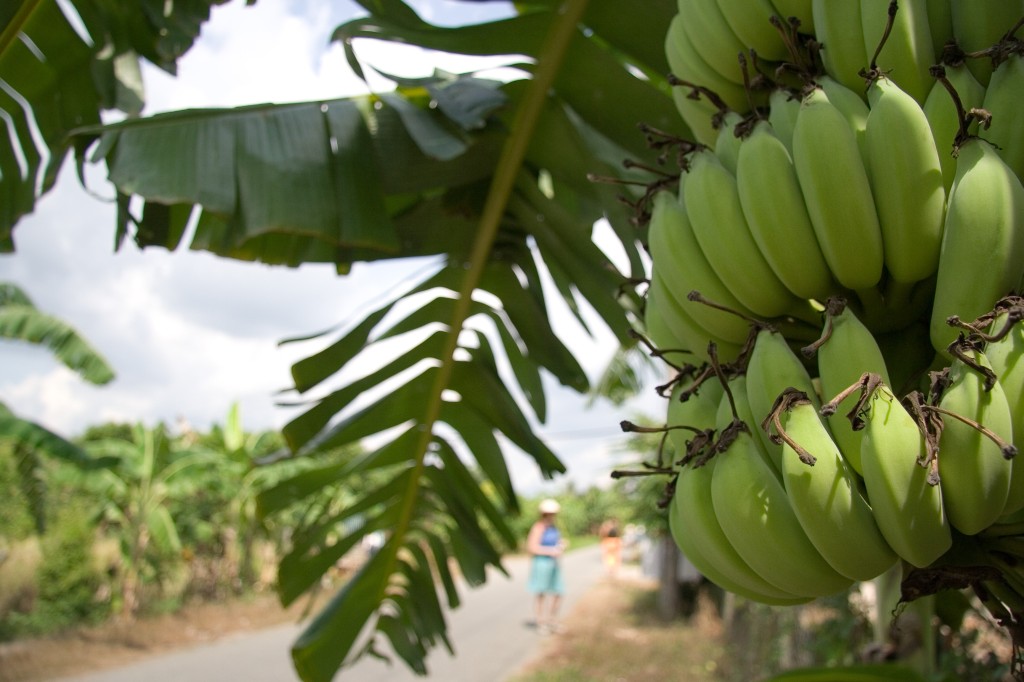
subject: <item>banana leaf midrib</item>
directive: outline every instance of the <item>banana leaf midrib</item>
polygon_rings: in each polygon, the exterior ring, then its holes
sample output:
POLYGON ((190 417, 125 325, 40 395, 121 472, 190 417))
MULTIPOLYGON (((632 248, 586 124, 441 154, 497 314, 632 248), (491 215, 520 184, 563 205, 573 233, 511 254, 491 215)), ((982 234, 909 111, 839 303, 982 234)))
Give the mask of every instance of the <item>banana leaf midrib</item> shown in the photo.
MULTIPOLYGON (((444 403, 441 396, 453 381, 459 337, 471 310, 472 294, 482 279, 511 194, 527 151, 532 131, 538 119, 562 59, 576 29, 587 0, 571 0, 567 9, 552 26, 535 76, 515 113, 515 118, 501 154, 483 209, 479 230, 476 234, 447 328, 444 350, 424 403, 411 455, 411 466, 404 492, 399 495, 390 539, 371 562, 377 575, 393 575, 400 565, 401 550, 411 530, 425 490, 424 483, 432 480, 437 485, 436 477, 431 477, 426 457, 436 439, 435 424, 439 421, 444 403)), ((317 676, 324 671, 317 666, 316 639, 320 626, 328 627, 328 609, 299 638, 291 650, 297 668, 303 676, 317 676)), ((379 605, 385 603, 392 580, 378 579, 365 586, 372 591, 372 603, 379 605)), ((417 670, 424 664, 417 650, 404 648, 397 653, 417 670)), ((374 630, 383 632, 395 644, 379 614, 374 630)), ((353 585, 363 577, 363 572, 353 580, 353 585)), ((500 557, 491 557, 490 561, 500 561, 500 557)))
MULTIPOLYGON (((543 57, 522 101, 494 175, 494 179, 485 204, 479 232, 476 237, 466 276, 459 294, 449 327, 449 339, 425 411, 422 435, 417 443, 415 468, 395 532, 399 537, 407 531, 411 523, 420 477, 424 474, 425 457, 433 436, 433 426, 441 415, 442 393, 449 383, 455 366, 454 357, 458 340, 458 333, 464 325, 472 302, 472 294, 481 278, 494 240, 499 230, 502 218, 530 140, 530 134, 538 119, 547 96, 547 92, 557 75, 559 65, 568 47, 587 0, 572 0, 565 12, 553 26, 542 53, 543 57)), ((398 544, 394 543, 392 551, 397 552, 398 544)))

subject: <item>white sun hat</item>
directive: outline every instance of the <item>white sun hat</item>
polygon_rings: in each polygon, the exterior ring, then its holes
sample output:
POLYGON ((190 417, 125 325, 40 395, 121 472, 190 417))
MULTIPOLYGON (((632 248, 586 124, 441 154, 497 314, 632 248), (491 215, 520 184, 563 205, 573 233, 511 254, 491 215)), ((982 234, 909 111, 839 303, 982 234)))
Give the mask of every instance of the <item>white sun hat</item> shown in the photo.
POLYGON ((548 498, 542 501, 539 506, 539 511, 543 514, 554 514, 560 512, 560 504, 556 500, 548 498))

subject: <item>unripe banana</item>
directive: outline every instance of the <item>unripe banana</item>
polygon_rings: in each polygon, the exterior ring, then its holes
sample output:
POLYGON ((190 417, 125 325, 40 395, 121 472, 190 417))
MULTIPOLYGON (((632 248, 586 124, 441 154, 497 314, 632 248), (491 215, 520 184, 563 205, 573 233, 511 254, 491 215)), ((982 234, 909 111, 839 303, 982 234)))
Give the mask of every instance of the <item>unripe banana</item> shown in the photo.
POLYGON ((1024 178, 1024 128, 1019 119, 1024 88, 1024 56, 1018 51, 1010 55, 998 65, 992 75, 984 98, 983 107, 991 116, 991 123, 984 136, 993 144, 1002 157, 1019 178, 1024 178))
MULTIPOLYGON (((1012 514, 1024 508, 1024 458, 1020 453, 1024 448, 1024 325, 1020 322, 1018 317, 1004 336, 987 344, 985 353, 1006 397, 1013 422, 1012 424, 1013 444, 1018 448, 1018 454, 1012 461, 1010 489, 1004 514, 1012 514)), ((989 334, 995 334, 1003 330, 1010 321, 1009 313, 1003 311, 994 318, 989 334)), ((1016 315, 1024 315, 1021 311, 1022 299, 1017 299, 1016 315)))
MULTIPOLYGON (((1024 14, 1024 0, 949 0, 954 36, 960 48, 967 54, 987 49, 996 44, 1002 37, 1024 14)), ((987 87, 993 70, 993 65, 990 57, 967 59, 967 66, 981 83, 987 87)))
MULTIPOLYGON (((667 29, 665 47, 667 60, 672 73, 680 79, 706 88, 716 95, 731 108, 738 111, 743 111, 750 106, 743 85, 725 78, 711 66, 695 45, 685 27, 688 15, 680 13, 673 17, 667 29)), ((703 96, 702 109, 713 113, 718 109, 703 96)), ((711 137, 711 145, 715 138, 711 137)))
MULTIPOLYGON (((713 69, 726 79, 742 86, 744 81, 739 61, 739 53, 747 54, 747 48, 734 32, 718 7, 716 0, 677 0, 678 13, 684 17, 684 26, 698 52, 713 69)), ((741 107, 732 107, 742 111, 741 107)))
MULTIPOLYGON (((933 43, 929 18, 928 0, 899 0, 890 31, 876 59, 878 67, 884 71, 892 71, 888 75, 904 91, 920 103, 924 102, 933 84, 929 69, 937 60, 941 43, 937 48, 933 43)), ((862 25, 866 53, 869 57, 874 54, 880 43, 888 22, 888 11, 892 0, 860 0, 862 25)))
MULTIPOLYGON (((948 196, 956 171, 954 145, 960 126, 960 122, 957 109, 948 91, 941 82, 935 82, 932 87, 923 105, 923 110, 929 122, 942 168, 943 183, 948 196)), ((958 65, 945 65, 945 75, 958 94, 967 110, 981 107, 987 91, 962 61, 958 65)), ((977 123, 973 123, 970 129, 971 134, 977 133, 977 123)))
POLYGON ((778 31, 771 23, 771 17, 778 14, 775 8, 769 0, 717 0, 718 7, 742 45, 749 49, 755 50, 759 57, 771 61, 783 61, 789 56, 787 48, 778 31))
MULTIPOLYGON (((807 394, 817 408, 820 404, 813 382, 805 366, 791 348, 783 335, 770 328, 763 328, 758 333, 748 361, 745 388, 755 428, 769 415, 778 396, 788 387, 793 387, 807 394)), ((781 446, 773 442, 758 428, 757 433, 776 470, 781 470, 781 446)))
POLYGON ((680 469, 668 514, 670 532, 677 546, 701 574, 724 589, 745 598, 761 603, 776 605, 792 605, 811 601, 813 597, 799 597, 788 593, 767 582, 750 567, 735 550, 722 531, 712 505, 710 486, 715 464, 713 460, 698 468, 687 466, 680 469))
POLYGON ((660 276, 659 270, 654 269, 652 273, 651 281, 647 297, 646 312, 647 326, 650 328, 653 316, 660 317, 665 331, 675 343, 668 348, 674 350, 684 349, 690 351, 696 359, 706 362, 710 360, 707 350, 709 342, 716 342, 719 354, 724 361, 730 361, 739 356, 741 350, 740 346, 718 338, 697 322, 683 309, 674 292, 667 288, 660 276))
MULTIPOLYGON (((970 419, 1004 438, 1012 434, 1012 419, 1008 403, 1000 382, 996 381, 986 390, 984 377, 958 357, 949 368, 949 385, 943 392, 938 405, 943 411, 938 466, 945 510, 951 526, 966 535, 974 535, 993 524, 1004 512, 1009 491, 1012 464, 997 444, 978 429, 953 417, 950 413, 970 419)), ((965 356, 982 367, 990 369, 989 362, 979 350, 963 350, 965 356)))
POLYGON ((760 447, 759 440, 747 430, 738 427, 726 432, 728 438, 734 436, 730 444, 716 455, 711 485, 711 495, 715 513, 724 533, 743 560, 764 579, 789 593, 809 597, 826 596, 847 589, 853 582, 835 571, 814 547, 803 530, 782 486, 758 451, 760 447))
POLYGON ((859 290, 873 287, 881 280, 883 265, 883 249, 881 232, 869 182, 855 135, 843 114, 831 103, 822 89, 816 88, 804 97, 794 130, 793 147, 794 163, 818 242, 833 274, 840 284, 850 289, 859 290))
POLYGON ((936 350, 943 352, 958 334, 945 321, 955 315, 971 321, 990 309, 995 301, 1008 294, 1019 284, 1024 267, 1024 186, 990 143, 982 139, 971 137, 960 145, 957 160, 957 170, 948 201, 930 327, 931 341, 936 350))
POLYGON ((694 234, 688 215, 675 196, 669 192, 658 192, 651 201, 651 217, 648 227, 648 241, 654 269, 687 315, 708 331, 718 340, 728 341, 732 345, 744 343, 749 335, 749 324, 738 316, 700 303, 687 300, 689 292, 696 290, 708 299, 746 315, 753 315, 729 291, 707 261, 694 234))
POLYGON ((806 534, 822 556, 837 572, 853 580, 866 581, 876 578, 895 564, 897 557, 881 535, 870 507, 859 489, 860 481, 854 472, 850 469, 807 395, 794 389, 786 389, 775 406, 769 426, 772 433, 782 440, 782 475, 787 496, 806 534))
POLYGON ((735 111, 728 111, 721 118, 721 123, 714 147, 714 151, 719 160, 728 171, 735 175, 741 139, 736 133, 736 127, 743 122, 744 116, 735 111))
POLYGON ((735 178, 709 150, 690 154, 689 166, 683 186, 683 202, 698 242, 709 263, 725 285, 744 307, 761 316, 772 317, 783 315, 795 309, 800 302, 786 288, 771 269, 754 240, 741 208, 735 178))
MULTIPOLYGON (((812 350, 817 353, 817 366, 822 395, 826 401, 830 401, 844 390, 858 381, 864 372, 871 372, 879 375, 886 384, 890 384, 885 360, 873 334, 856 316, 843 299, 830 299, 827 303, 825 327, 821 339, 804 350, 805 354, 812 350)), ((861 454, 862 441, 865 436, 864 430, 854 430, 845 416, 856 403, 856 397, 851 395, 839 403, 835 413, 828 415, 827 422, 843 456, 857 473, 862 473, 861 454)))
POLYGON ((800 298, 823 300, 837 288, 817 240, 803 197, 790 152, 774 132, 770 123, 762 119, 739 147, 736 174, 736 181, 740 204, 754 240, 773 271, 787 289, 800 298))
POLYGON ((925 438, 917 423, 884 383, 877 382, 866 391, 863 415, 865 435, 861 453, 862 473, 869 502, 882 535, 900 557, 916 567, 927 567, 952 546, 950 527, 944 512, 940 486, 928 484, 930 472, 918 462, 925 458, 925 438))
POLYGON ((933 48, 940 54, 947 43, 955 40, 952 22, 952 12, 949 0, 926 0, 929 29, 931 34, 933 48))
POLYGON ((714 377, 704 382, 684 400, 680 400, 684 387, 678 385, 672 392, 666 415, 666 424, 670 429, 669 438, 679 458, 687 454, 688 444, 696 430, 714 430, 717 425, 718 410, 724 391, 722 383, 714 377))
POLYGON ((659 291, 652 293, 648 288, 644 310, 644 331, 648 339, 659 352, 665 353, 666 360, 673 362, 686 359, 691 353, 690 349, 683 344, 687 343, 675 335, 666 322, 659 298, 664 292, 659 291))
POLYGON ((866 100, 866 85, 862 82, 860 89, 854 90, 846 86, 828 74, 824 74, 815 78, 815 82, 825 93, 830 103, 834 105, 845 117, 855 135, 859 148, 863 150, 864 136, 869 110, 866 100))
POLYGON ((862 25, 860 1, 854 0, 838 2, 833 0, 813 0, 813 12, 814 34, 821 46, 821 58, 827 73, 853 91, 862 91, 864 82, 859 75, 860 70, 868 66, 869 56, 866 50, 862 25))
POLYGON ((718 110, 707 98, 702 96, 691 87, 676 85, 671 89, 671 95, 677 111, 690 130, 695 141, 708 146, 714 145, 717 138, 718 132, 714 125, 714 118, 718 110))
POLYGON ((930 277, 937 270, 946 202, 940 159, 927 117, 916 99, 889 78, 881 76, 872 82, 868 90, 870 109, 865 132, 865 159, 873 197, 883 239, 884 262, 889 274, 896 282, 910 284, 930 277))
MULTIPOLYGON (((723 533, 715 515, 711 498, 711 482, 716 459, 712 458, 705 463, 691 459, 680 469, 676 480, 669 512, 670 531, 677 545, 690 562, 705 576, 720 586, 743 597, 763 603, 782 605, 806 602, 807 598, 788 594, 765 581, 742 560, 723 533)), ((689 451, 696 432, 673 427, 688 426, 699 431, 714 432, 718 407, 724 393, 723 384, 716 378, 706 381, 685 401, 680 401, 681 388, 674 389, 667 415, 667 426, 671 428, 669 436, 679 457, 699 455, 689 451)))
POLYGON ((800 108, 801 98, 799 94, 784 88, 776 88, 770 92, 769 97, 770 108, 768 118, 774 132, 785 145, 788 150, 792 151, 792 143, 793 133, 800 108))

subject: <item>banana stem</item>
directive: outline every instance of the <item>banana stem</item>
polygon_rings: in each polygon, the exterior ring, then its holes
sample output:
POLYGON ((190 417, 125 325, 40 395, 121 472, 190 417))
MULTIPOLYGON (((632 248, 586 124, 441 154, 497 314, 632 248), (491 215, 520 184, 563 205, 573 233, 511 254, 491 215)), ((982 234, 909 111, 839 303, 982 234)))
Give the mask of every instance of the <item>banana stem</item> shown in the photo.
POLYGON ((912 602, 907 606, 907 611, 917 616, 916 621, 909 624, 911 628, 916 624, 920 631, 920 647, 904 660, 905 664, 918 672, 924 679, 932 679, 935 673, 937 651, 936 646, 935 595, 928 595, 912 602))
POLYGON ((900 585, 902 574, 902 564, 897 562, 894 566, 871 581, 875 591, 875 601, 872 615, 874 640, 878 644, 886 644, 891 628, 891 621, 901 598, 900 585))
POLYGON ((949 410, 933 405, 923 405, 922 409, 932 411, 955 419, 977 430, 983 435, 990 439, 999 447, 1004 458, 1009 460, 1015 457, 1017 453, 1016 446, 1008 442, 989 428, 972 419, 949 410))

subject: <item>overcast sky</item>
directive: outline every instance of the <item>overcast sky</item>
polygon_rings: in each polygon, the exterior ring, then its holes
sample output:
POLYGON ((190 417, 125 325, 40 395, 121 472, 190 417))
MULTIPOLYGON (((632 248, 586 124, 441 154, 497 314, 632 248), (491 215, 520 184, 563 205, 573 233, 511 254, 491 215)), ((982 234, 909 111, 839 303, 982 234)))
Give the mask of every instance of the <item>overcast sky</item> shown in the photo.
MULTIPOLYGON (((94 194, 85 193, 68 165, 56 186, 15 229, 16 254, 0 256, 0 281, 11 281, 24 288, 39 308, 65 320, 82 333, 113 365, 118 378, 106 387, 92 387, 58 364, 40 347, 0 341, 0 399, 18 413, 69 437, 105 421, 177 422, 181 417, 200 430, 222 422, 232 402, 240 402, 244 427, 249 431, 280 427, 297 413, 275 405, 290 384, 290 364, 319 350, 324 342, 278 346, 278 341, 358 320, 372 305, 425 272, 429 262, 356 265, 350 275, 340 277, 327 265, 285 269, 220 259, 203 252, 135 249, 129 242, 118 254, 113 253, 114 211, 99 168, 90 182, 94 194)), ((215 10, 194 48, 180 61, 177 79, 149 67, 144 72, 149 114, 166 110, 336 98, 366 92, 366 86, 349 69, 340 47, 328 43, 333 28, 363 11, 349 0, 244 3, 236 0, 215 10)), ((579 486, 606 482, 611 463, 624 459, 619 421, 642 412, 654 415, 664 405, 650 394, 622 409, 602 403, 585 412, 585 399, 549 383, 549 421, 542 431, 579 486)), ((363 61, 400 76, 426 76, 434 64, 455 71, 465 70, 467 64, 394 44, 361 41, 356 47, 363 61)), ((443 24, 472 23, 508 14, 511 7, 501 2, 466 3, 443 0, 410 1, 425 19, 443 24)), ((555 326, 595 377, 615 349, 606 333, 593 342, 568 320, 555 326)), ((510 456, 517 487, 524 493, 560 490, 566 479, 544 485, 522 455, 510 456)), ((386 80, 371 83, 380 92, 391 88, 386 80)))

